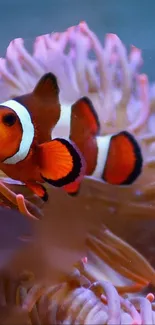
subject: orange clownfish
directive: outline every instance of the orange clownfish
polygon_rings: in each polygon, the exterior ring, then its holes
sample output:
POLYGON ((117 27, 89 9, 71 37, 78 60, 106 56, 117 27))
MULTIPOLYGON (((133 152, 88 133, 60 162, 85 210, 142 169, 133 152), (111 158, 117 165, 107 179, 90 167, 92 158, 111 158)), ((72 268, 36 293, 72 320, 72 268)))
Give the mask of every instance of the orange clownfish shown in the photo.
MULTIPOLYGON (((109 184, 122 186, 123 185, 129 185, 133 183, 141 173, 143 164, 143 159, 140 147, 133 135, 126 131, 122 131, 118 133, 109 135, 101 136, 99 135, 100 129, 100 123, 96 112, 90 99, 84 96, 72 105, 61 106, 60 117, 58 122, 52 132, 52 138, 62 136, 73 141, 77 146, 85 158, 86 164, 86 175, 88 175, 100 179, 109 184)), ((78 191, 80 187, 80 182, 77 180, 71 184, 64 186, 65 190, 70 194, 75 195, 78 191)))
POLYGON ((27 187, 44 200, 47 201, 48 195, 46 190, 42 183, 47 182, 57 187, 61 187, 78 180, 78 183, 85 174, 85 161, 78 148, 72 141, 61 138, 51 139, 51 133, 53 128, 58 121, 60 116, 59 89, 56 78, 53 74, 49 73, 41 78, 32 93, 27 94, 7 101, 0 104, 0 169, 7 175, 13 179, 19 180, 25 183, 27 187))

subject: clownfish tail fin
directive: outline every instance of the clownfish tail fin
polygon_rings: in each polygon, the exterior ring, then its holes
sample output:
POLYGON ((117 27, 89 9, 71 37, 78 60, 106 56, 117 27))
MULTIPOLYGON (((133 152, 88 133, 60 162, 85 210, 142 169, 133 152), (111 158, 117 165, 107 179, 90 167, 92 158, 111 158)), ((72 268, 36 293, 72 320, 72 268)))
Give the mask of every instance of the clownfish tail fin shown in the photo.
POLYGON ((103 137, 98 137, 101 139, 97 139, 98 145, 98 150, 101 158, 101 153, 105 155, 100 160, 100 177, 106 182, 110 184, 117 185, 129 185, 136 181, 136 180, 140 175, 142 171, 143 163, 143 158, 140 146, 134 136, 127 131, 122 131, 116 134, 103 137), (102 164, 102 174, 101 171, 101 164, 103 160, 105 164, 102 164))
POLYGON ((119 185, 129 185, 133 183, 138 177, 142 173, 143 159, 140 147, 138 143, 133 135, 126 131, 123 131, 111 137, 111 139, 105 167, 102 178, 109 183, 119 185))
POLYGON ((85 172, 85 161, 82 155, 79 150, 73 142, 60 138, 56 138, 48 142, 44 143, 38 146, 38 158, 40 169, 41 176, 43 180, 56 187, 62 187, 71 183, 77 180, 81 181, 84 176, 85 172))

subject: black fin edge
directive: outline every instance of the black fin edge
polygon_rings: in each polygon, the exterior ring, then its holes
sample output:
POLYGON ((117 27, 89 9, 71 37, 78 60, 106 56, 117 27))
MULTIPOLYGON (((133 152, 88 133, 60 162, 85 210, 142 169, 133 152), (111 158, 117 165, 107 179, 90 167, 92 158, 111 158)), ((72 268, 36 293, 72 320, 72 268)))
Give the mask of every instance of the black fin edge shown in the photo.
POLYGON ((55 138, 54 140, 61 141, 61 143, 65 145, 68 149, 73 159, 73 167, 72 169, 67 176, 63 177, 58 180, 54 180, 48 179, 44 177, 41 175, 44 181, 56 187, 61 187, 69 184, 73 182, 80 176, 82 169, 82 157, 70 142, 67 140, 59 138, 55 138))
POLYGON ((98 115, 91 100, 92 99, 88 99, 90 98, 86 96, 82 97, 78 100, 78 101, 73 104, 73 105, 81 101, 81 100, 85 101, 85 103, 89 106, 93 116, 94 116, 94 118, 96 121, 97 127, 97 131, 95 135, 98 135, 100 132, 100 123, 98 115))
MULTIPOLYGON (((120 135, 124 135, 132 142, 133 146, 134 153, 136 158, 135 165, 134 169, 125 181, 119 184, 116 185, 118 186, 129 185, 133 184, 140 175, 142 171, 143 163, 143 158, 141 150, 139 145, 135 138, 132 134, 127 131, 122 131, 115 135, 113 137, 120 135)), ((102 177, 102 178, 108 183, 104 178, 104 171, 102 177)))
POLYGON ((46 188, 42 185, 40 185, 44 191, 44 195, 41 197, 40 198, 45 202, 49 201, 48 200, 48 194, 46 188))
POLYGON ((128 177, 121 185, 129 185, 133 183, 140 175, 142 171, 143 163, 143 158, 142 153, 140 147, 138 143, 132 134, 127 131, 122 131, 120 133, 128 137, 132 143, 133 145, 134 153, 136 158, 135 165, 134 169, 128 177))

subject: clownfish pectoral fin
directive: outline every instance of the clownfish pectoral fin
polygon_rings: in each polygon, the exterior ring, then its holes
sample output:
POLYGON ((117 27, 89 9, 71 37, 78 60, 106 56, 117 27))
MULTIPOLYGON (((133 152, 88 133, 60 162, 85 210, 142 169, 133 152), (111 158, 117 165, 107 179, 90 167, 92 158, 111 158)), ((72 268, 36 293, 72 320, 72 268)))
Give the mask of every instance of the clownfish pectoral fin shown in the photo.
POLYGON ((26 182, 26 186, 35 194, 38 196, 45 202, 48 200, 48 194, 44 186, 35 182, 26 182))
POLYGON ((140 147, 133 135, 126 131, 123 131, 119 133, 112 136, 110 142, 106 161, 102 177, 102 179, 108 183, 116 185, 129 185, 133 183, 141 173, 143 164, 143 159, 140 147))
POLYGON ((67 185, 63 186, 63 188, 68 194, 69 195, 74 196, 78 195, 80 188, 81 182, 77 181, 74 181, 74 182, 67 185))
POLYGON ((74 130, 74 123, 78 125, 79 124, 79 130, 80 134, 83 133, 88 136, 91 135, 91 136, 94 135, 94 136, 98 134, 100 129, 100 125, 98 117, 97 112, 96 112, 92 102, 88 97, 82 97, 72 105, 72 116, 73 124, 72 126, 74 130), (78 122, 79 119, 79 123, 78 122))
POLYGON ((40 172, 43 179, 47 182, 56 187, 61 187, 71 183, 78 179, 79 180, 83 178, 85 171, 85 162, 82 155, 76 146, 71 142, 67 140, 59 138, 55 138, 54 140, 45 143, 38 146, 38 159, 40 168, 40 172))
POLYGON ((37 84, 33 91, 33 95, 34 94, 42 98, 47 98, 45 99, 56 97, 56 99, 58 99, 59 93, 59 87, 58 85, 56 76, 52 73, 48 73, 42 76, 42 77, 37 84))

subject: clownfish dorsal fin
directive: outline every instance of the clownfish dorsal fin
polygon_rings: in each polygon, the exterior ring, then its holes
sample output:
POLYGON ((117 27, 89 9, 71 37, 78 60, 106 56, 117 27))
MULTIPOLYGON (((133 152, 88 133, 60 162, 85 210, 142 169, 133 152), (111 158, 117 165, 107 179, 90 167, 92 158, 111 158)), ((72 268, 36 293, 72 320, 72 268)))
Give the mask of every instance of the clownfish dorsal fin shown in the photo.
POLYGON ((59 88, 56 76, 52 73, 51 72, 42 76, 41 78, 35 87, 33 91, 33 95, 34 94, 37 96, 43 98, 41 99, 56 98, 58 101, 59 97, 59 88))
POLYGON ((83 136, 95 136, 99 133, 100 127, 99 119, 92 102, 88 97, 82 97, 72 105, 72 130, 77 129, 77 132, 83 136))

